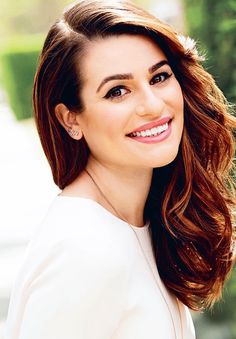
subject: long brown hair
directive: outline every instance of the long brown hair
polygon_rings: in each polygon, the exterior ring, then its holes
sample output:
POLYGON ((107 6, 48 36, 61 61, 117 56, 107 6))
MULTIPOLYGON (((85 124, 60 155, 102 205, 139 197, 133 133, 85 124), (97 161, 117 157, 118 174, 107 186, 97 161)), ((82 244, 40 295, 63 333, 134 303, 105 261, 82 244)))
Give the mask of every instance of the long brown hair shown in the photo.
POLYGON ((159 273, 166 286, 186 305, 196 310, 213 304, 219 297, 224 283, 232 267, 233 257, 233 210, 235 202, 230 174, 232 170, 234 150, 233 130, 236 126, 236 120, 229 112, 229 105, 209 73, 205 71, 201 65, 201 60, 191 39, 181 37, 169 26, 130 2, 121 0, 85 0, 74 5, 65 12, 61 20, 52 26, 46 38, 35 78, 33 97, 36 122, 43 148, 50 165, 55 183, 62 189, 69 184, 79 175, 86 165, 89 154, 89 150, 85 140, 76 141, 71 138, 57 120, 54 107, 59 103, 64 103, 69 109, 79 113, 83 111, 83 104, 80 97, 80 90, 82 85, 82 77, 80 73, 80 63, 86 53, 86 44, 95 38, 123 34, 139 34, 148 36, 162 48, 183 91, 185 124, 179 152, 175 160, 167 166, 154 169, 152 182, 145 208, 145 218, 150 220, 152 243, 159 273))

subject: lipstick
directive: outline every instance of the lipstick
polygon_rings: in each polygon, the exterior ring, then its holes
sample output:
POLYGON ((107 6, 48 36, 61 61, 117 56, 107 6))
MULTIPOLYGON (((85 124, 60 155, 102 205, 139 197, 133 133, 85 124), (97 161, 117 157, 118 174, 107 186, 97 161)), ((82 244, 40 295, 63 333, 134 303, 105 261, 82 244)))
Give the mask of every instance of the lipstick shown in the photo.
POLYGON ((172 129, 172 120, 168 117, 167 117, 151 123, 145 124, 134 130, 130 133, 127 136, 131 138, 132 140, 137 141, 144 143, 155 143, 163 141, 169 137, 171 133, 172 129))
POLYGON ((161 119, 156 121, 153 121, 149 123, 143 125, 130 132, 128 135, 130 135, 130 134, 143 131, 154 128, 155 127, 161 126, 165 124, 166 123, 168 123, 171 119, 171 117, 165 117, 161 119))

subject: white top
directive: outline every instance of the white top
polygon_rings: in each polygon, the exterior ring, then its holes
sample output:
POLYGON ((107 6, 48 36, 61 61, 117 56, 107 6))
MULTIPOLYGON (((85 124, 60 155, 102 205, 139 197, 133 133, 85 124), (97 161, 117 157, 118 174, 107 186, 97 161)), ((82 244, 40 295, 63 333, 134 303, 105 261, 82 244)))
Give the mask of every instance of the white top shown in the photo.
POLYGON ((14 287, 11 298, 6 328, 5 339, 145 339, 191 339, 195 338, 193 322, 188 308, 167 291, 160 278, 155 264, 148 225, 141 227, 130 226, 94 201, 86 198, 58 196, 53 203, 44 220, 36 232, 27 249, 25 258, 14 287))

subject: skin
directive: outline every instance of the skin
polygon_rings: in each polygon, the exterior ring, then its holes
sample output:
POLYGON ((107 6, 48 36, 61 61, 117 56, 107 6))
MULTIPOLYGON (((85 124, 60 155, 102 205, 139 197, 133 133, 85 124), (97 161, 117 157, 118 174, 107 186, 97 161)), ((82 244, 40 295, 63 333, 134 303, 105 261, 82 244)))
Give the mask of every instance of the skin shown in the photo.
MULTIPOLYGON (((86 57, 83 62, 82 68, 84 76, 84 84, 81 94, 85 109, 80 115, 70 111, 62 104, 57 105, 55 112, 60 122, 66 129, 71 128, 80 133, 73 137, 78 140, 84 135, 91 152, 88 162, 87 168, 105 194, 119 212, 119 216, 133 225, 140 226, 144 225, 143 212, 146 200, 150 187, 153 168, 167 165, 175 159, 180 144, 183 128, 183 97, 181 88, 169 65, 165 64, 150 74, 150 67, 162 61, 168 60, 160 48, 149 38, 142 36, 121 35, 93 41, 89 44, 86 57), (172 132, 164 141, 149 144, 138 142, 127 135, 144 124, 162 119, 170 116, 172 132), (111 80, 100 86, 105 78, 115 74, 131 74, 131 79, 111 80)), ((98 190, 87 174, 83 172, 74 182, 62 191, 61 195, 86 197, 96 201, 114 214, 115 213, 102 197, 98 190)))

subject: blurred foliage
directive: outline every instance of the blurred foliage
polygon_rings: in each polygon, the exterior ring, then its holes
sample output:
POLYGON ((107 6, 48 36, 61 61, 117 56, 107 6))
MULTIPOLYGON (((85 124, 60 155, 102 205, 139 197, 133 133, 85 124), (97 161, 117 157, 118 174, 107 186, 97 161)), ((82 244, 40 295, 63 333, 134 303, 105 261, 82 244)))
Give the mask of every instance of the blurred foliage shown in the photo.
MULTIPOLYGON (((20 35, 31 34, 46 33, 51 25, 55 21, 60 17, 62 12, 64 8, 73 2, 73 0, 16 0, 18 1, 10 0, 6 1, 2 0, 4 1, 0 1, 0 37, 1 41, 12 38, 16 34, 20 35)), ((134 0, 134 2, 142 5, 147 8, 153 0, 134 0)))
POLYGON ((216 303, 212 310, 206 311, 200 315, 195 316, 195 322, 194 320, 196 330, 197 338, 206 339, 236 339, 236 312, 235 308, 236 302, 236 271, 234 268, 231 279, 227 283, 224 289, 222 300, 216 303))
MULTIPOLYGON (((184 0, 186 12, 187 31, 197 42, 200 49, 206 57, 204 65, 207 69, 214 77, 217 83, 222 90, 229 101, 234 104, 236 103, 236 0, 184 0)), ((202 339, 236 339, 236 271, 234 270, 231 278, 226 285, 224 291, 222 300, 215 305, 212 311, 207 311, 195 321, 197 335, 202 339)))
POLYGON ((0 84, 6 91, 9 103, 13 112, 18 120, 30 117, 32 113, 31 95, 34 75, 36 68, 39 53, 46 33, 51 25, 61 14, 63 8, 72 1, 66 0, 20 0, 16 1, 11 0, 7 1, 0 1, 0 37, 1 41, 0 48, 0 84))
POLYGON ((224 291, 222 301, 217 303, 212 311, 210 311, 206 312, 205 316, 207 320, 213 323, 220 324, 225 324, 225 326, 229 326, 230 329, 231 327, 232 334, 232 338, 236 339, 236 283, 236 271, 234 268, 231 278, 226 285, 224 291))
POLYGON ((206 312, 206 316, 209 320, 209 321, 217 323, 227 322, 231 322, 232 323, 230 324, 234 326, 235 336, 236 334, 236 312, 235 308, 236 304, 236 269, 234 269, 231 278, 226 285, 225 289, 223 294, 222 301, 217 303, 212 311, 210 311, 206 312))
POLYGON ((184 0, 186 9, 187 28, 190 35, 198 41, 201 50, 203 50, 206 55, 206 60, 205 65, 208 70, 214 77, 219 86, 223 91, 229 101, 235 104, 236 100, 236 0, 184 0))
POLYGON ((70 3, 70 0, 19 0, 17 1, 9 0, 0 2, 0 86, 4 88, 7 93, 8 100, 12 110, 18 119, 22 119, 31 116, 32 112, 31 97, 33 79, 36 67, 39 52, 46 33, 51 25, 60 15, 64 7, 70 3))
POLYGON ((11 0, 6 1, 0 1, 0 35, 1 41, 10 40, 16 35, 36 34, 48 31, 50 25, 59 17, 64 7, 72 1, 68 0, 16 0, 18 1, 11 0))
POLYGON ((28 118, 32 116, 32 108, 31 95, 34 75, 38 59, 39 52, 42 46, 42 36, 28 36, 14 39, 6 44, 1 54, 1 58, 2 72, 1 77, 8 96, 9 103, 13 112, 18 120, 28 118))

